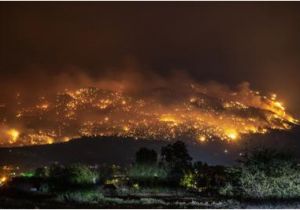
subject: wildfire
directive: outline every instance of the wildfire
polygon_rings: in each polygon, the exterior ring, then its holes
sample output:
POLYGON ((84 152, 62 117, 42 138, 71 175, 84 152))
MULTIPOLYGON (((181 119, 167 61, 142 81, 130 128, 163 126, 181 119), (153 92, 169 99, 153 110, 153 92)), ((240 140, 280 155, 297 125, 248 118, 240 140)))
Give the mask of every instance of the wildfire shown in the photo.
POLYGON ((232 129, 227 129, 229 130, 225 130, 225 133, 227 137, 231 140, 236 140, 238 137, 238 132, 232 129))
POLYGON ((20 134, 18 130, 14 129, 8 129, 10 130, 6 130, 8 131, 6 132, 9 137, 9 142, 11 143, 15 143, 17 140, 20 134))
POLYGON ((160 122, 164 122, 174 124, 172 125, 176 125, 178 124, 178 120, 173 116, 168 114, 163 114, 159 119, 160 122))
POLYGON ((206 140, 206 136, 202 135, 198 136, 198 139, 197 140, 201 142, 205 142, 206 140))
POLYGON ((37 108, 43 110, 47 110, 49 106, 49 104, 40 104, 42 105, 37 105, 37 108))
MULTIPOLYGON (((273 129, 289 129, 299 121, 288 114, 283 104, 277 100, 277 94, 272 94, 269 98, 256 91, 249 90, 237 92, 233 91, 217 93, 211 92, 206 88, 193 84, 188 88, 181 90, 181 94, 171 96, 169 92, 176 93, 176 90, 160 92, 160 97, 156 96, 146 97, 142 95, 133 95, 118 90, 114 91, 97 88, 84 88, 72 90, 65 90, 56 94, 55 98, 45 96, 41 97, 31 106, 22 106, 22 101, 15 102, 20 105, 13 112, 14 114, 0 110, 2 117, 0 127, 1 146, 15 146, 37 144, 49 144, 67 141, 73 138, 83 136, 119 136, 149 139, 171 139, 185 136, 200 143, 215 139, 234 141, 241 139, 245 134, 258 133, 264 134, 273 129)), ((20 93, 16 100, 21 100, 20 93)))
POLYGON ((7 180, 7 177, 3 176, 0 178, 0 186, 4 184, 7 180))

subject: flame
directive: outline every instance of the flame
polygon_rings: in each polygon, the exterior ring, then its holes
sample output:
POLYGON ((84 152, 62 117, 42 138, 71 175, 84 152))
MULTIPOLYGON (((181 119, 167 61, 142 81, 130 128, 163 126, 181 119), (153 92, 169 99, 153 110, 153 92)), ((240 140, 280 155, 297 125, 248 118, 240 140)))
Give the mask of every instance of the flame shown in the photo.
POLYGON ((7 180, 7 178, 8 177, 4 176, 0 178, 0 185, 4 184, 7 180))
POLYGON ((49 104, 41 104, 36 106, 38 107, 36 108, 43 110, 47 110, 49 108, 49 104))
POLYGON ((172 123, 172 124, 177 125, 178 123, 178 121, 175 116, 168 114, 164 114, 162 115, 161 115, 159 119, 161 122, 172 123))
POLYGON ((9 137, 9 142, 14 143, 16 142, 20 134, 18 130, 14 129, 8 129, 10 130, 6 130, 8 131, 6 132, 9 137))
POLYGON ((197 140, 201 142, 205 142, 206 140, 206 136, 204 135, 199 135, 197 139, 197 140))
POLYGON ((123 130, 126 132, 127 132, 131 129, 127 126, 123 126, 123 130))
POLYGON ((281 102, 276 101, 275 103, 274 101, 274 105, 278 108, 282 110, 285 110, 285 108, 281 102))
POLYGON ((231 140, 236 140, 238 137, 238 132, 236 130, 232 129, 227 129, 229 130, 225 130, 225 133, 227 137, 231 140))
MULTIPOLYGON (((42 144, 49 144, 68 141, 73 138, 84 136, 118 136, 149 139, 163 139, 168 140, 184 136, 194 140, 200 143, 215 139, 230 141, 237 141, 247 134, 258 133, 264 134, 273 129, 289 129, 295 124, 299 124, 298 120, 288 113, 282 102, 277 100, 277 95, 273 94, 269 97, 263 96, 260 92, 251 90, 247 87, 237 91, 225 90, 215 87, 211 88, 195 84, 188 86, 180 86, 170 91, 161 91, 150 94, 132 94, 125 91, 104 89, 92 87, 69 90, 69 89, 56 93, 54 98, 46 95, 38 98, 33 105, 26 105, 22 100, 15 103, 19 104, 12 114, 8 112, 3 112, 0 121, 0 128, 1 146, 12 146, 42 144)), ((21 100, 21 93, 16 100, 21 100)))

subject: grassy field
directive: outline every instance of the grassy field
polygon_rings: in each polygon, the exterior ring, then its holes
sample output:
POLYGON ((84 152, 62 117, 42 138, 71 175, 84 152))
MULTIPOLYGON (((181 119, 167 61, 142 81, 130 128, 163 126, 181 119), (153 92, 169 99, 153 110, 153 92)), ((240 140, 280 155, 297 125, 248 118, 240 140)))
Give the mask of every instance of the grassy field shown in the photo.
POLYGON ((229 199, 214 197, 205 197, 194 193, 180 192, 176 190, 166 190, 161 193, 157 192, 157 189, 151 189, 133 192, 123 193, 117 193, 114 195, 104 195, 101 189, 94 190, 82 191, 76 191, 62 192, 54 194, 27 192, 15 192, 2 190, 0 196, 0 208, 300 208, 300 200, 247 200, 229 199))

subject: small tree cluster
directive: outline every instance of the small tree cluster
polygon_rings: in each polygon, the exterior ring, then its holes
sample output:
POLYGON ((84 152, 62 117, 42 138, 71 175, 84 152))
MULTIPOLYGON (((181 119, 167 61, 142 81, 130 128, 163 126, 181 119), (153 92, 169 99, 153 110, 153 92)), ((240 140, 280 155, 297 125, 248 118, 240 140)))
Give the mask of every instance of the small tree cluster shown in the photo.
POLYGON ((129 171, 129 175, 132 179, 137 180, 145 182, 150 181, 151 183, 156 182, 162 182, 163 180, 167 181, 173 185, 177 185, 180 183, 180 179, 184 176, 185 171, 188 171, 191 167, 191 161, 192 159, 188 153, 187 149, 184 143, 180 141, 165 146, 161 148, 160 162, 157 165, 157 153, 153 150, 145 148, 141 148, 136 154, 136 159, 135 164, 129 171))
POLYGON ((295 160, 289 154, 275 151, 276 150, 264 149, 260 149, 246 154, 241 161, 241 165, 238 167, 228 169, 228 176, 229 178, 227 183, 220 191, 221 194, 229 196, 240 196, 246 198, 254 198, 259 199, 274 198, 278 199, 293 198, 300 198, 300 169, 295 160))
POLYGON ((59 165, 52 165, 49 170, 49 177, 53 182, 58 184, 62 183, 65 185, 70 185, 74 186, 79 185, 86 185, 95 183, 97 177, 95 173, 89 169, 86 165, 78 164, 72 164, 72 165, 64 167, 59 165))
POLYGON ((211 191, 215 191, 215 189, 220 187, 224 182, 225 178, 224 169, 224 167, 220 166, 209 166, 205 163, 199 161, 194 163, 192 168, 184 174, 184 175, 181 180, 180 185, 185 188, 187 189, 194 190, 200 192, 206 191, 207 192, 211 191))

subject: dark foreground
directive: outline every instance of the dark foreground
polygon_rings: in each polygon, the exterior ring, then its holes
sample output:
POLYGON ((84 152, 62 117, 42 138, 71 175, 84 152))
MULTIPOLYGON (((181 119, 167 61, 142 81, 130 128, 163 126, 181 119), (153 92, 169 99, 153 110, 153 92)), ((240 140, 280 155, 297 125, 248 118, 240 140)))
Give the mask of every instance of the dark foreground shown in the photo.
POLYGON ((136 193, 136 195, 124 195, 106 196, 100 199, 93 201, 83 201, 78 200, 68 201, 59 199, 59 196, 55 195, 30 192, 15 192, 2 190, 0 196, 0 208, 75 208, 111 208, 115 209, 120 208, 175 208, 288 208, 300 208, 300 200, 258 200, 244 201, 237 199, 229 199, 213 197, 203 197, 195 194, 178 192, 175 196, 175 192, 163 193, 157 193, 156 195, 144 193, 136 193))
POLYGON ((160 155, 153 149, 141 148, 136 152, 134 163, 125 167, 114 165, 86 165, 79 163, 68 165, 54 164, 37 168, 33 171, 26 171, 15 176, 12 168, 8 166, 2 167, 8 175, 1 178, 0 189, 0 208, 138 208, 238 208, 300 208, 300 167, 299 160, 289 153, 265 148, 258 148, 252 151, 247 151, 239 160, 238 165, 229 167, 209 165, 200 161, 193 162, 184 143, 179 141, 162 147, 160 155))

